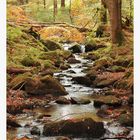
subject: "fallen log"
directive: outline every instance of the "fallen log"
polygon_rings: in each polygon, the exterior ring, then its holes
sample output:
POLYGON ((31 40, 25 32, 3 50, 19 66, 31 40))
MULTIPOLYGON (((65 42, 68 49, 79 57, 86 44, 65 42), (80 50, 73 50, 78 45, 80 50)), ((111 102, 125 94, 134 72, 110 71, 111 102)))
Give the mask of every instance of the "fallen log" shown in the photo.
POLYGON ((93 31, 91 29, 84 27, 79 27, 75 25, 73 25, 63 22, 49 22, 51 23, 45 22, 24 22, 26 23, 22 22, 17 22, 19 23, 12 21, 7 21, 8 24, 13 26, 14 25, 18 24, 16 25, 21 26, 29 26, 30 25, 32 27, 50 27, 55 25, 61 27, 69 27, 76 28, 78 31, 83 32, 88 32, 93 31))

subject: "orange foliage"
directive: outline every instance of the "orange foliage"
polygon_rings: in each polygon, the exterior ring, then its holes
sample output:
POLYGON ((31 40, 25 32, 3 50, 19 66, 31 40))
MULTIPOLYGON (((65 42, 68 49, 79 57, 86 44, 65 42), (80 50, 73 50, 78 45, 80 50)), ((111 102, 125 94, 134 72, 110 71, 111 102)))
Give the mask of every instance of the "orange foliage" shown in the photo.
POLYGON ((23 9, 17 6, 9 6, 7 12, 7 16, 9 21, 10 20, 18 22, 28 21, 30 19, 27 18, 25 13, 23 9))
POLYGON ((40 30, 39 33, 40 34, 42 39, 50 39, 60 41, 64 41, 62 40, 66 41, 79 42, 79 43, 83 42, 85 38, 83 34, 81 34, 77 29, 70 27, 66 27, 66 28, 54 26, 52 27, 46 27, 40 30))

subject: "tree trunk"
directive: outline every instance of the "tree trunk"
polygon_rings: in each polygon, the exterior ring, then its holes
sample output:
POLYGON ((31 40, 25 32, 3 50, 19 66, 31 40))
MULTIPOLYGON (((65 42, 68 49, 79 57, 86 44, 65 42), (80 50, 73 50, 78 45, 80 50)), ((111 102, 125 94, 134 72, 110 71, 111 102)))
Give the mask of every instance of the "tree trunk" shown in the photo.
POLYGON ((101 3, 101 13, 100 11, 101 21, 104 25, 105 24, 107 23, 107 10, 105 5, 103 4, 105 3, 101 3))
POLYGON ((110 17, 111 29, 112 39, 112 43, 120 43, 122 40, 122 25, 121 20, 122 22, 121 17, 121 0, 102 0, 103 4, 108 8, 110 17))
POLYGON ((61 0, 61 7, 64 8, 65 6, 65 0, 61 0))
POLYGON ((46 8, 46 0, 43 0, 44 4, 44 8, 46 8))
POLYGON ((54 0, 54 22, 56 20, 57 10, 57 0, 54 0))

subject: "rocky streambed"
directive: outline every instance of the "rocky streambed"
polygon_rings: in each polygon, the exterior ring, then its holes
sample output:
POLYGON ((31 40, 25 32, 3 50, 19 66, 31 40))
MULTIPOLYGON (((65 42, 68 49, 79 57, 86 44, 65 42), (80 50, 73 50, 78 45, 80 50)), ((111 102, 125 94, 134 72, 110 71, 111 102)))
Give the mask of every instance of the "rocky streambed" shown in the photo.
MULTIPOLYGON (((78 54, 76 49, 74 52, 73 57, 66 60, 70 65, 68 69, 60 71, 61 72, 54 73, 54 77, 63 85, 65 89, 68 94, 63 96, 58 97, 49 102, 44 104, 44 106, 40 107, 34 107, 25 111, 25 113, 17 114, 16 116, 16 120, 20 126, 16 128, 12 128, 8 129, 7 135, 9 140, 13 140, 13 138, 21 139, 23 138, 27 139, 44 140, 67 140, 71 139, 76 140, 108 139, 132 139, 133 134, 131 114, 129 119, 128 117, 130 113, 125 110, 130 110, 128 105, 122 105, 121 100, 115 96, 108 93, 108 86, 104 87, 100 86, 104 84, 101 83, 95 88, 90 77, 86 74, 88 70, 92 67, 94 62, 89 59, 84 59, 82 55, 86 49, 82 44, 81 46, 78 54)), ((64 44, 63 46, 66 50, 71 48, 71 44, 64 44)))

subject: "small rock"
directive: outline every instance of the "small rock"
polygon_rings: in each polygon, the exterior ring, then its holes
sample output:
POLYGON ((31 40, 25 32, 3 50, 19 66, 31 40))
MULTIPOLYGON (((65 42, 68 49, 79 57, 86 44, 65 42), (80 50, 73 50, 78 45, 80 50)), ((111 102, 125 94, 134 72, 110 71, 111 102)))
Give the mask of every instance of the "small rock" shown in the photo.
POLYGON ((79 98, 73 97, 71 97, 71 103, 74 104, 89 104, 90 102, 90 100, 86 99, 79 98))
POLYGON ((62 48, 60 44, 55 42, 51 40, 41 40, 41 41, 45 46, 45 48, 46 46, 45 51, 49 50, 53 51, 59 49, 61 50, 62 48))
POLYGON ((35 126, 30 130, 32 131, 30 131, 32 135, 40 135, 41 134, 40 129, 36 126, 35 126))
POLYGON ((81 61, 76 59, 72 57, 68 59, 68 63, 72 64, 81 63, 81 61))
POLYGON ((68 70, 67 72, 70 73, 75 74, 76 72, 72 70, 68 70))
POLYGON ((102 105, 115 106, 113 107, 120 106, 121 105, 121 101, 117 98, 114 96, 111 95, 107 96, 100 96, 99 98, 95 99, 94 100, 94 106, 97 107, 101 107, 102 105))
POLYGON ((132 127, 133 125, 133 115, 131 114, 121 114, 118 119, 119 123, 124 126, 128 126, 132 127))
POLYGON ((55 102, 59 104, 70 104, 70 102, 67 98, 63 97, 59 97, 55 102))
POLYGON ((81 53, 81 46, 78 44, 76 43, 72 45, 73 46, 68 49, 71 50, 73 54, 74 53, 81 53))
POLYGON ((50 75, 53 76, 54 73, 53 72, 51 69, 47 69, 49 70, 46 70, 40 73, 41 77, 42 76, 50 75))
POLYGON ((7 121, 7 125, 11 127, 21 127, 20 123, 19 125, 18 122, 15 121, 17 120, 15 120, 11 118, 12 119, 8 118, 7 121))
POLYGON ((61 136, 57 138, 55 139, 57 140, 72 140, 70 138, 62 136, 61 136))
POLYGON ((90 79, 87 77, 77 76, 79 77, 73 77, 72 80, 79 84, 85 85, 90 87, 92 83, 90 79))

